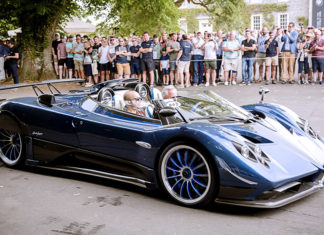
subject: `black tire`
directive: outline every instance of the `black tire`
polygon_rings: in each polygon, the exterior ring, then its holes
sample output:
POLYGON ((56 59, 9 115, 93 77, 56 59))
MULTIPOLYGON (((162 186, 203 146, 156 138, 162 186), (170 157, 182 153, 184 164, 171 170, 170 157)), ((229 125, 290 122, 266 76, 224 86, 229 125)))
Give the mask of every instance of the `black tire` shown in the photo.
POLYGON ((173 200, 182 205, 187 206, 191 206, 193 207, 206 205, 212 202, 218 191, 218 177, 217 170, 208 153, 192 143, 186 142, 177 142, 165 148, 159 160, 158 169, 158 175, 161 185, 164 190, 173 200))
POLYGON ((24 161, 25 157, 25 149, 23 136, 19 133, 0 128, 0 158, 3 162, 6 165, 10 167, 17 167, 22 165, 24 161))

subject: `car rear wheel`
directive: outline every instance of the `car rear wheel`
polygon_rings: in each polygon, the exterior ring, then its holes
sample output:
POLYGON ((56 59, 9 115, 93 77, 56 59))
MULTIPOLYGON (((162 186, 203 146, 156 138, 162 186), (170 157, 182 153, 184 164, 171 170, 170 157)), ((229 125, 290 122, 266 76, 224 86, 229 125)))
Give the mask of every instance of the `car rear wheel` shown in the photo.
POLYGON ((24 157, 23 148, 24 150, 23 144, 23 140, 21 134, 11 131, 3 129, 0 129, 0 157, 3 162, 8 166, 18 166, 22 161, 24 157))
POLYGON ((211 162, 210 156, 196 146, 188 143, 179 142, 171 145, 164 150, 160 159, 159 166, 159 175, 162 186, 165 190, 174 200, 183 205, 190 206, 199 206, 207 204, 214 198, 217 191, 217 183, 216 170, 211 162))

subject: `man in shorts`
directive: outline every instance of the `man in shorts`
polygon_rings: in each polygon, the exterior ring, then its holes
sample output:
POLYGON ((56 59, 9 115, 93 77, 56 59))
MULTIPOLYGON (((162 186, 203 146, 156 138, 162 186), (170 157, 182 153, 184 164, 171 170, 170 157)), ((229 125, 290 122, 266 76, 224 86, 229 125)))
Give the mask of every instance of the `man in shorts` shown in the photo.
POLYGON ((223 43, 224 59, 224 73, 225 81, 224 85, 229 85, 228 80, 229 82, 229 71, 232 71, 232 85, 236 85, 236 78, 238 67, 240 44, 235 38, 235 33, 233 30, 230 34, 229 39, 223 43))
POLYGON ((324 39, 321 39, 321 35, 320 31, 316 31, 314 40, 312 41, 310 47, 311 45, 310 53, 312 53, 312 57, 313 75, 313 79, 312 84, 314 85, 316 84, 317 76, 318 74, 319 78, 319 84, 322 85, 323 83, 322 79, 323 75, 324 67, 324 39))
POLYGON ((178 79, 177 76, 177 70, 176 61, 178 53, 180 49, 180 44, 181 43, 177 42, 177 36, 175 33, 171 33, 170 36, 170 40, 167 44, 167 53, 169 54, 170 58, 170 67, 169 65, 170 71, 170 84, 172 85, 173 83, 176 84, 178 79))
POLYGON ((142 55, 141 65, 142 71, 142 80, 145 84, 146 82, 146 72, 148 72, 150 76, 150 85, 153 86, 154 84, 154 74, 153 69, 154 71, 153 52, 153 42, 150 40, 149 35, 146 31, 143 35, 143 41, 141 44, 140 52, 142 55))
POLYGON ((99 62, 100 80, 100 82, 103 82, 110 79, 109 77, 109 73, 108 62, 109 61, 108 56, 109 48, 107 42, 107 40, 102 39, 102 43, 101 41, 102 46, 99 48, 99 52, 98 55, 100 59, 99 62))
POLYGON ((78 78, 84 79, 84 69, 83 65, 84 57, 84 45, 81 41, 81 37, 78 33, 78 35, 76 35, 76 43, 73 48, 72 51, 72 53, 74 53, 73 61, 74 59, 74 68, 78 78))
POLYGON ((263 73, 263 67, 265 62, 266 56, 265 57, 266 52, 265 45, 265 41, 269 39, 268 33, 268 29, 265 27, 264 27, 258 37, 257 42, 257 49, 256 60, 256 64, 258 64, 259 68, 259 77, 258 82, 260 82, 262 81, 263 73))
POLYGON ((269 38, 266 42, 265 40, 266 58, 266 78, 265 85, 267 85, 269 84, 270 76, 270 68, 271 66, 272 76, 272 84, 275 84, 276 74, 276 69, 278 65, 278 61, 279 49, 278 42, 275 40, 273 31, 272 33, 271 31, 269 34, 269 38))
POLYGON ((66 37, 62 37, 62 41, 57 47, 57 54, 59 70, 59 79, 62 79, 63 77, 64 72, 66 69, 67 54, 66 51, 66 37))
POLYGON ((210 33, 207 33, 205 40, 205 42, 202 46, 202 50, 203 49, 205 53, 204 54, 205 65, 206 73, 206 81, 205 85, 207 88, 210 84, 210 76, 212 79, 212 85, 215 86, 216 86, 216 72, 217 64, 216 62, 217 58, 216 53, 218 49, 218 45, 216 41, 216 39, 215 41, 210 33))
POLYGON ((180 80, 181 84, 180 84, 179 88, 184 88, 184 72, 185 74, 185 86, 188 87, 190 86, 190 73, 189 75, 190 60, 193 49, 193 47, 189 40, 187 35, 185 34, 182 35, 182 40, 180 44, 180 48, 179 52, 177 56, 177 61, 178 71, 180 75, 180 80))
POLYGON ((66 44, 67 59, 66 64, 67 62, 68 76, 70 80, 72 77, 74 65, 73 59, 74 57, 74 53, 72 51, 76 43, 74 42, 73 41, 73 35, 70 35, 68 38, 68 42, 66 44))
POLYGON ((119 39, 119 46, 118 44, 115 48, 116 58, 116 62, 117 68, 118 78, 123 78, 123 74, 124 76, 124 78, 129 78, 130 74, 130 65, 127 60, 127 56, 130 56, 131 54, 128 46, 125 46, 125 42, 123 38, 119 39))

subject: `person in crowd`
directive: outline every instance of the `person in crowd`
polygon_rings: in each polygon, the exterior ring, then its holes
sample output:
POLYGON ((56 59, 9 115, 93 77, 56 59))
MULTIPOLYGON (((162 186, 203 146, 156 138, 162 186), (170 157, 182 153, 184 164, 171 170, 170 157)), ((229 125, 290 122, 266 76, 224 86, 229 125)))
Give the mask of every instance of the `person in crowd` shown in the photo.
POLYGON ((83 65, 84 57, 84 45, 81 41, 81 37, 78 33, 78 35, 76 35, 76 43, 72 49, 72 53, 74 53, 74 58, 73 56, 74 64, 74 68, 78 78, 84 79, 84 69, 83 65))
POLYGON ((321 39, 324 39, 324 28, 323 26, 320 30, 321 32, 321 39))
POLYGON ((143 34, 143 41, 141 44, 140 52, 142 55, 141 63, 142 73, 142 80, 145 84, 147 74, 145 73, 149 73, 150 77, 150 85, 153 86, 154 84, 154 76, 153 69, 154 71, 153 52, 153 47, 154 47, 153 43, 150 39, 148 31, 143 34))
POLYGON ((113 38, 115 37, 110 37, 108 43, 108 61, 109 59, 108 66, 108 75, 110 72, 110 77, 111 79, 119 77, 118 76, 117 72, 116 59, 115 48, 117 45, 117 43, 118 39, 113 38))
POLYGON ((153 52, 154 70, 154 75, 156 84, 158 84, 162 83, 162 75, 160 72, 160 60, 159 60, 161 56, 162 48, 161 43, 160 45, 159 39, 157 35, 153 35, 153 52))
POLYGON ((68 42, 66 44, 67 59, 66 63, 67 63, 68 74, 69 79, 71 79, 73 74, 74 62, 73 63, 74 53, 72 51, 76 43, 76 42, 73 41, 73 35, 70 35, 68 38, 68 42))
POLYGON ((66 43, 66 37, 63 36, 59 45, 58 43, 57 50, 57 55, 59 70, 59 79, 63 79, 63 78, 64 72, 65 74, 65 78, 67 75, 65 72, 66 72, 67 60, 66 43))
POLYGON ((223 39, 224 39, 222 30, 218 30, 215 39, 216 40, 218 47, 218 49, 216 53, 217 60, 216 77, 216 83, 221 82, 220 75, 220 74, 222 63, 223 50, 222 52, 223 39))
POLYGON ((57 33, 55 35, 55 40, 52 41, 52 48, 51 48, 53 59, 55 72, 58 77, 59 74, 58 65, 57 48, 60 43, 61 43, 60 35, 61 34, 57 33))
POLYGON ((110 80, 109 73, 108 61, 109 62, 108 56, 109 49, 108 45, 107 40, 102 39, 101 44, 102 45, 99 49, 98 56, 100 58, 99 63, 100 78, 100 82, 104 82, 105 81, 110 80))
POLYGON ((282 34, 283 30, 281 28, 277 28, 276 31, 275 39, 278 43, 279 52, 278 61, 278 67, 277 65, 278 71, 276 73, 276 81, 277 81, 281 80, 282 66, 282 51, 283 43, 281 39, 282 38, 282 34))
POLYGON ((276 84, 275 80, 276 76, 276 69, 278 65, 278 60, 279 50, 278 43, 275 39, 274 32, 270 31, 272 32, 269 32, 269 39, 265 41, 266 57, 266 79, 265 84, 268 85, 270 80, 270 74, 272 71, 272 84, 276 84))
POLYGON ((284 42, 282 49, 282 57, 283 55, 282 63, 283 61, 282 70, 283 68, 282 75, 282 82, 283 84, 287 83, 287 74, 288 72, 289 80, 288 78, 288 83, 293 84, 294 82, 294 73, 296 57, 296 53, 298 52, 297 45, 298 32, 294 30, 295 24, 291 21, 288 26, 288 30, 284 30, 284 33, 281 40, 284 42))
POLYGON ((210 84, 210 75, 212 79, 212 85, 216 87, 216 51, 218 50, 218 46, 216 41, 213 39, 211 34, 209 33, 208 32, 204 45, 203 43, 202 48, 204 51, 204 55, 206 74, 206 81, 205 85, 207 88, 210 84))
POLYGON ((177 32, 177 36, 176 41, 180 43, 182 42, 182 34, 179 32, 177 32))
POLYGON ((263 77, 263 74, 264 70, 263 70, 265 62, 266 56, 265 41, 269 39, 268 30, 265 26, 264 28, 262 28, 261 32, 258 36, 257 45, 256 64, 258 64, 259 68, 259 77, 257 81, 257 82, 261 82, 263 77))
POLYGON ((172 85, 168 86, 167 86, 162 89, 162 96, 164 100, 170 100, 177 101, 177 89, 172 85))
POLYGON ((311 42, 310 47, 311 45, 310 52, 311 53, 312 53, 313 76, 312 84, 315 85, 317 80, 317 75, 319 79, 319 83, 321 86, 323 82, 322 81, 324 66, 324 40, 322 39, 321 38, 321 32, 319 31, 315 31, 315 37, 313 41, 311 42))
POLYGON ((0 81, 4 81, 6 77, 5 70, 4 61, 5 63, 5 56, 9 54, 9 48, 7 48, 4 44, 2 40, 0 40, 0 81))
POLYGON ((183 34, 182 36, 182 40, 180 44, 180 49, 177 56, 177 64, 178 70, 180 77, 180 84, 179 88, 184 88, 184 72, 185 74, 185 87, 189 87, 190 85, 190 78, 189 69, 191 56, 193 49, 193 47, 191 43, 188 38, 187 34, 183 34))
POLYGON ((254 59, 256 54, 255 49, 256 51, 256 41, 251 38, 251 33, 249 29, 246 29, 245 33, 246 39, 242 41, 242 44, 241 49, 243 53, 242 60, 242 84, 246 85, 244 84, 250 85, 252 78, 253 67, 254 59), (248 69, 248 79, 246 79, 246 69, 248 69))
POLYGON ((235 30, 230 33, 229 39, 223 43, 224 59, 224 69, 225 85, 229 85, 229 72, 232 71, 232 85, 236 85, 236 78, 238 67, 238 61, 240 48, 241 48, 239 43, 235 38, 235 30))
POLYGON ((202 49, 201 48, 204 43, 204 41, 202 38, 201 32, 197 32, 196 38, 195 36, 192 41, 193 47, 192 59, 193 63, 193 85, 196 86, 203 83, 203 69, 204 57, 204 53, 202 49))
POLYGON ((92 70, 93 79, 95 84, 98 83, 98 79, 99 75, 98 67, 100 59, 98 55, 100 46, 101 46, 100 41, 98 36, 93 36, 95 37, 91 40, 90 41, 90 45, 92 49, 91 58, 92 56, 91 72, 92 70))
POLYGON ((160 71, 162 72, 163 76, 163 84, 164 86, 168 86, 169 84, 169 68, 170 58, 168 54, 166 52, 166 48, 163 48, 162 51, 162 55, 160 59, 160 71))
POLYGON ((123 78, 123 74, 125 79, 130 77, 130 65, 127 60, 127 56, 130 56, 131 54, 128 46, 125 45, 125 41, 122 37, 120 40, 119 38, 119 46, 118 44, 115 48, 116 58, 116 64, 117 68, 118 78, 123 78))
POLYGON ((85 87, 92 87, 94 84, 94 82, 92 78, 93 74, 92 73, 92 62, 93 64, 92 58, 92 54, 93 50, 91 46, 89 41, 85 41, 84 44, 84 67, 86 74, 87 78, 88 76, 88 81, 85 85, 85 87))
POLYGON ((309 73, 309 60, 308 62, 310 55, 309 56, 311 40, 312 35, 310 33, 306 33, 305 35, 305 39, 301 41, 298 45, 298 48, 300 51, 298 58, 298 78, 299 84, 303 84, 308 83, 309 73), (302 78, 302 74, 304 68, 304 73, 305 79, 302 78))
POLYGON ((10 39, 8 42, 9 49, 9 53, 6 57, 6 61, 7 61, 10 72, 10 74, 12 74, 14 80, 14 84, 18 84, 19 83, 18 72, 18 67, 19 53, 18 49, 15 45, 15 41, 14 39, 10 39))
POLYGON ((139 94, 139 93, 133 90, 128 90, 130 91, 125 92, 124 96, 123 96, 125 104, 125 111, 142 116, 145 116, 145 112, 142 108, 141 105, 142 99, 139 94))
POLYGON ((168 43, 167 44, 167 53, 169 54, 170 58, 170 83, 175 85, 177 83, 178 79, 177 74, 177 70, 176 61, 178 53, 180 49, 180 44, 181 43, 177 42, 177 35, 174 33, 172 33, 168 36, 170 36, 170 39, 168 43))
POLYGON ((141 70, 141 66, 140 53, 139 51, 141 47, 140 46, 138 43, 138 42, 137 38, 133 37, 132 40, 132 44, 133 44, 130 48, 131 56, 131 60, 130 64, 131 70, 131 78, 140 78, 142 72, 141 70))

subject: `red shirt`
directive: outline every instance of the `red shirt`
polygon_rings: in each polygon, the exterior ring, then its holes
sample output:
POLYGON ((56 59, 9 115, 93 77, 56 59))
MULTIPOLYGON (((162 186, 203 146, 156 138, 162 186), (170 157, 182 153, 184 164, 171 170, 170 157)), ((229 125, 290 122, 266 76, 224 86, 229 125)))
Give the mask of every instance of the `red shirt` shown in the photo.
MULTIPOLYGON (((315 50, 312 54, 312 56, 313 58, 324 59, 324 51, 320 50, 315 50)), ((311 47, 315 44, 320 47, 323 47, 324 45, 324 40, 322 39, 318 39, 320 40, 313 40, 310 45, 311 47)))

